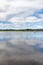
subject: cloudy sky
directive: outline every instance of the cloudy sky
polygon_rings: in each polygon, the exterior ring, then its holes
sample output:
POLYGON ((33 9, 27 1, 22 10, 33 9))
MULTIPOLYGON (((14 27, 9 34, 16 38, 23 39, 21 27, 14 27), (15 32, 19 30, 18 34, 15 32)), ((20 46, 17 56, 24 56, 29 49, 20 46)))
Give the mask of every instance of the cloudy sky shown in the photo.
POLYGON ((0 0, 0 29, 5 28, 12 28, 16 29, 23 28, 43 28, 43 0, 0 0))

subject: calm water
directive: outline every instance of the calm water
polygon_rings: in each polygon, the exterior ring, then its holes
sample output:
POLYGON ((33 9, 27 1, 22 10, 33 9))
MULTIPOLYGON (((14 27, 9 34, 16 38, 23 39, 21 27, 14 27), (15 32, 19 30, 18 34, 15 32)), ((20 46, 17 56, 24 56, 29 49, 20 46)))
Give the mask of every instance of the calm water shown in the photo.
POLYGON ((0 32, 0 65, 43 65, 43 32, 0 32))

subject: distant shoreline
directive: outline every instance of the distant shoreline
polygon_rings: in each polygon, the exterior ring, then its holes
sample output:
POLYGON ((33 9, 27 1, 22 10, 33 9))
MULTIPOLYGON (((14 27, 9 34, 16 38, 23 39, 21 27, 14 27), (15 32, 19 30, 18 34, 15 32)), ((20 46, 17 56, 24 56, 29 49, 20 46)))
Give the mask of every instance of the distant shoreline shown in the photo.
POLYGON ((21 29, 17 30, 11 29, 3 29, 5 30, 0 30, 1 31, 43 31, 43 29, 21 29))

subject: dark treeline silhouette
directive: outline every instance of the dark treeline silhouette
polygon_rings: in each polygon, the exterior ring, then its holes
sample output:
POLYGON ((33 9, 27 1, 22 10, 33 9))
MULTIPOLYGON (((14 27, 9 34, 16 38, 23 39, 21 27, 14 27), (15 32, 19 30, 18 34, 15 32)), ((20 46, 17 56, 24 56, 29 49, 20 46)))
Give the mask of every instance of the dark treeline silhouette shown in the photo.
POLYGON ((17 29, 19 30, 11 29, 1 29, 0 31, 43 31, 43 29, 17 29))

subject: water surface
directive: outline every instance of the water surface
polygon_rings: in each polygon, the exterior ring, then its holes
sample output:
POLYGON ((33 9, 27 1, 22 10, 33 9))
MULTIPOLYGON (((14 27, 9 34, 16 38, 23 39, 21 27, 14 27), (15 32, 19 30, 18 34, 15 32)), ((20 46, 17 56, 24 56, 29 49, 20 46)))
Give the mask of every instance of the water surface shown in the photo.
POLYGON ((0 32, 0 65, 43 65, 43 32, 0 32), (2 62, 3 62, 3 63, 2 64, 2 62))

